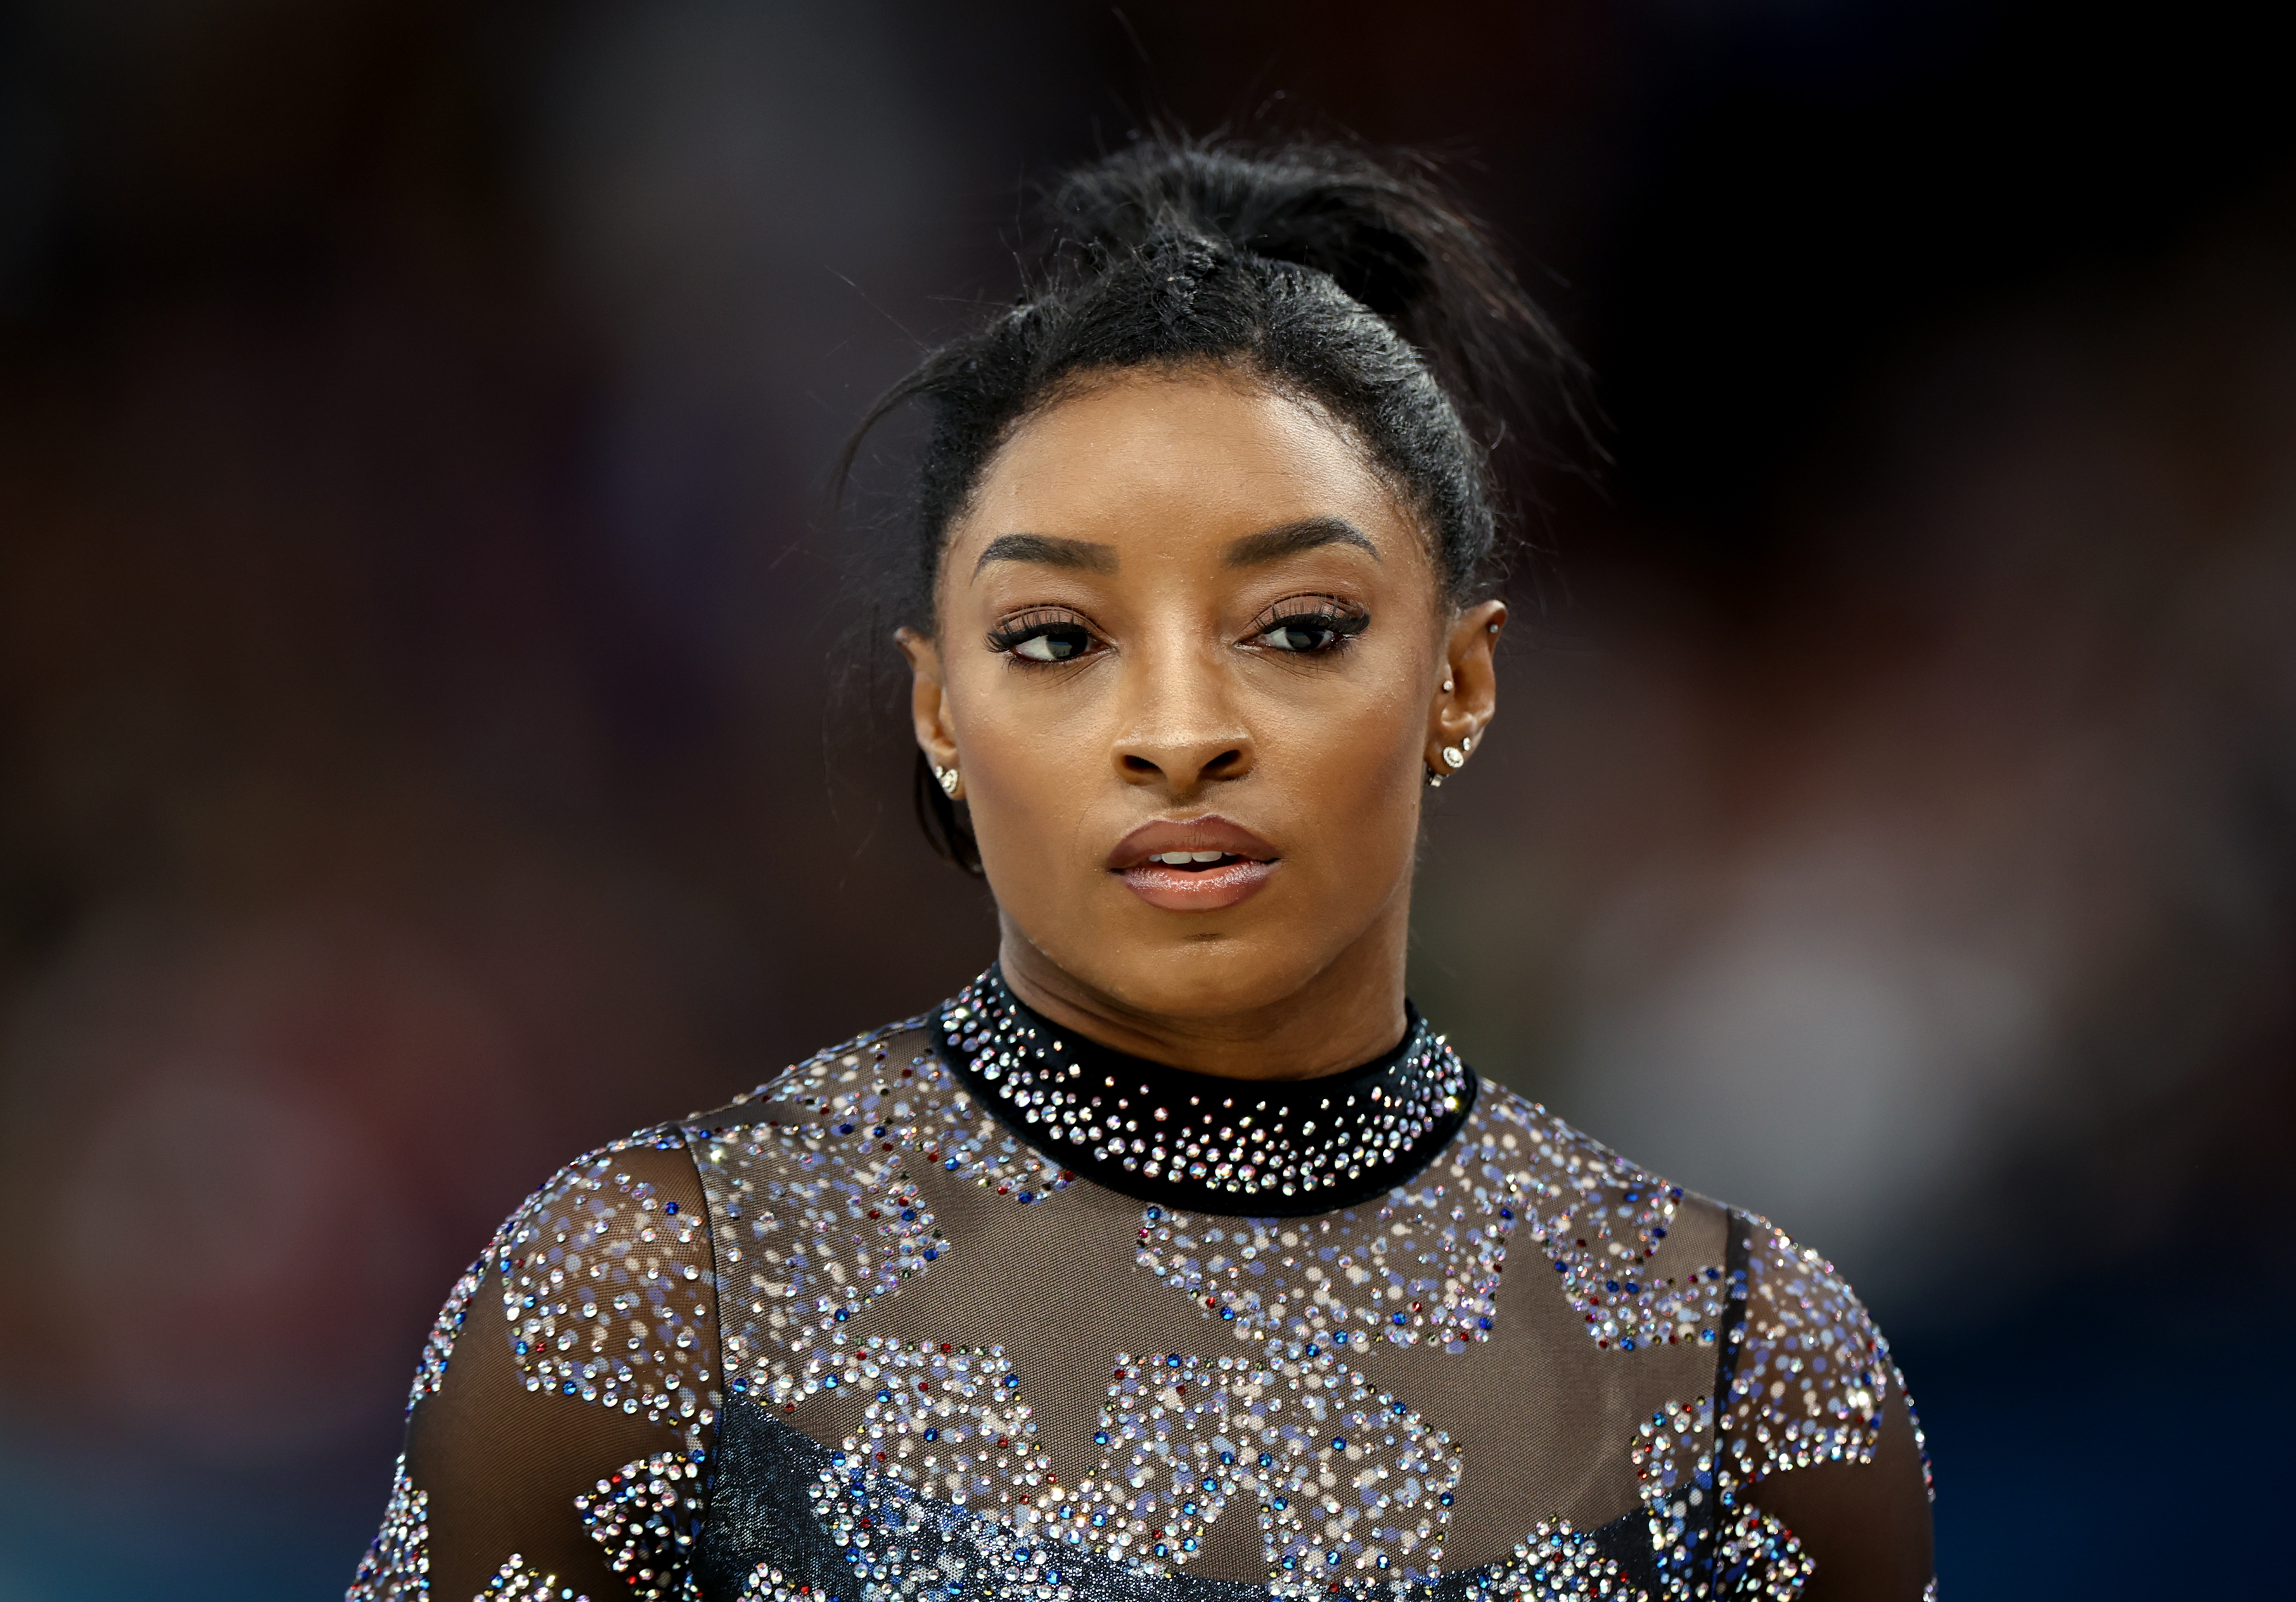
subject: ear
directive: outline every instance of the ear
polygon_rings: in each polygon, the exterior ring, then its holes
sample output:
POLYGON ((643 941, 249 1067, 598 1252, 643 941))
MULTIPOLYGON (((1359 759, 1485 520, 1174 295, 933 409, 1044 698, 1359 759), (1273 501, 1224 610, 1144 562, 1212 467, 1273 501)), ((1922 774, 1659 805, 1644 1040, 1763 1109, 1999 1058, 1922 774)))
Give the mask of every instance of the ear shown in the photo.
POLYGON ((1509 614, 1504 602, 1490 599, 1462 610, 1446 633, 1438 661, 1438 677, 1431 701, 1424 759, 1429 771, 1439 778, 1456 771, 1479 748, 1496 710, 1496 684, 1494 652, 1509 614))
POLYGON ((959 768, 956 737, 949 719, 949 708, 937 643, 912 628, 904 626, 896 632, 896 640, 912 668, 912 716, 916 742, 936 770, 959 768))

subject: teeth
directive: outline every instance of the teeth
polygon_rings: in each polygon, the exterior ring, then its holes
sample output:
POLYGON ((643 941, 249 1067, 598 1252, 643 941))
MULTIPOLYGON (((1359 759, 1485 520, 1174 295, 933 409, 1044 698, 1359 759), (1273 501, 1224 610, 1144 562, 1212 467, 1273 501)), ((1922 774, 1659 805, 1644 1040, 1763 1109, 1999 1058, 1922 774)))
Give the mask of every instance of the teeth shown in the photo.
POLYGON ((1188 866, 1218 862, 1226 853, 1218 851, 1170 851, 1151 855, 1150 860, 1171 866, 1188 866))
POLYGON ((1218 851, 1195 851, 1188 854, 1193 861, 1199 864, 1215 862, 1225 854, 1218 851))

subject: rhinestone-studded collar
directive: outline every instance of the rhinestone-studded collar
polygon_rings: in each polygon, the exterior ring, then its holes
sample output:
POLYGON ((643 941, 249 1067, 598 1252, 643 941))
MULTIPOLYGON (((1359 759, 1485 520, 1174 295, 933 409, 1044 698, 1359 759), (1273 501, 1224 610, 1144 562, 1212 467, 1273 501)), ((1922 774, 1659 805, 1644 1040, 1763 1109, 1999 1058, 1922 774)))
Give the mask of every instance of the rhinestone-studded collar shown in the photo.
POLYGON ((1261 1216, 1304 1216, 1357 1204, 1410 1180, 1448 1144, 1474 1102, 1478 1080, 1413 1008, 1403 1040, 1393 1051, 1354 1070, 1307 1080, 1245 1080, 1203 1074, 1144 1061, 1063 1031, 1013 997, 995 965, 939 1010, 935 1031, 945 1060, 982 1105, 1022 1139, 1079 1174, 1125 1195, 1206 1212, 1261 1216))

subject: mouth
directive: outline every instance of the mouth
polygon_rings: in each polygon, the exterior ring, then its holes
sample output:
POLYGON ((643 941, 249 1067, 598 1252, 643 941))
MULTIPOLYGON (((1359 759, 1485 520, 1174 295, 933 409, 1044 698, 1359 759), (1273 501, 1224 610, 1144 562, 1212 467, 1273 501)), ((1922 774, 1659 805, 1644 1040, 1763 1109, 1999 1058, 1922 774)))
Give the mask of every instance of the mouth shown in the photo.
POLYGON ((1211 911, 1234 906, 1266 887, 1281 856, 1266 840, 1216 814, 1188 820, 1160 820, 1131 832, 1109 856, 1107 867, 1148 905, 1170 911, 1211 911))

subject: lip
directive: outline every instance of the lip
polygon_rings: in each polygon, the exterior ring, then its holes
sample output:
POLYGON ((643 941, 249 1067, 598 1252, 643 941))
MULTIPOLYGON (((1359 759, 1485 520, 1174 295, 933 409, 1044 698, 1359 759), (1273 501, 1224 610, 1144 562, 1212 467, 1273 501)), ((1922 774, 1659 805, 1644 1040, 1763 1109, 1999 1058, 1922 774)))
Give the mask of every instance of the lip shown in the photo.
POLYGON ((1248 829, 1214 814, 1186 820, 1157 820, 1132 831, 1110 853, 1106 865, 1136 895, 1153 908, 1177 912, 1208 912, 1233 907, 1259 892, 1270 881, 1280 857, 1275 847, 1248 829), (1183 868, 1149 860, 1157 854, 1178 851, 1218 851, 1238 859, 1198 868, 1183 868))

